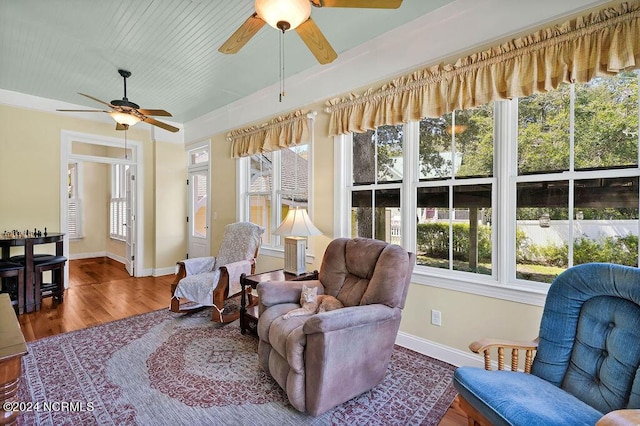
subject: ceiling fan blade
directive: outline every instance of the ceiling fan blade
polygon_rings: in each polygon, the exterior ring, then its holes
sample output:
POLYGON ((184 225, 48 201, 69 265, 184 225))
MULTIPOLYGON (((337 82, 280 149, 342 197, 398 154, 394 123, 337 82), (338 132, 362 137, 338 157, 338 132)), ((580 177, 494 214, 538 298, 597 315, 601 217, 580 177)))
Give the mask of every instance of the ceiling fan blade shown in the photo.
POLYGON ((254 13, 244 22, 218 50, 222 53, 228 54, 237 53, 260 29, 264 26, 266 22, 260 18, 254 13))
POLYGON ((337 58, 337 54, 329 43, 313 20, 310 18, 295 29, 304 42, 316 58, 320 64, 325 64, 330 63, 337 58))
POLYGON ((95 101, 101 103, 110 107, 111 108, 113 108, 113 104, 112 106, 111 104, 101 100, 89 95, 82 93, 77 92, 79 94, 95 101))
POLYGON ((159 121, 149 117, 143 117, 142 121, 158 127, 162 128, 171 132, 177 132, 180 130, 179 129, 166 123, 159 121))
POLYGON ((67 112, 104 112, 108 113, 112 111, 100 110, 84 110, 66 109, 56 109, 56 111, 67 112))
POLYGON ((317 7, 334 7, 357 8, 371 8, 394 9, 399 8, 402 3, 402 0, 311 0, 312 4, 317 7))
POLYGON ((139 112, 144 115, 151 116, 163 116, 172 117, 172 114, 164 110, 158 109, 138 109, 138 113, 139 112))

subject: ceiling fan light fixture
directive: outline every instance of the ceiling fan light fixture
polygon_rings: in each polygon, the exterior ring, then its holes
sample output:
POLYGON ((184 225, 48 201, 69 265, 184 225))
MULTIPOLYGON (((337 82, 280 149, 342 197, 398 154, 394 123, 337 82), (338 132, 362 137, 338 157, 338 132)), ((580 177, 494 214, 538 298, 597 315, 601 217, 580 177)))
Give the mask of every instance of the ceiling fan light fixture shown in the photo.
POLYGON ((115 111, 108 114, 119 124, 130 126, 134 125, 140 121, 140 118, 134 115, 121 112, 115 111))
POLYGON ((294 29, 304 22, 310 17, 311 11, 311 3, 307 0, 255 0, 255 9, 259 17, 274 28, 284 31, 294 29), (282 23, 288 24, 288 27, 282 23))

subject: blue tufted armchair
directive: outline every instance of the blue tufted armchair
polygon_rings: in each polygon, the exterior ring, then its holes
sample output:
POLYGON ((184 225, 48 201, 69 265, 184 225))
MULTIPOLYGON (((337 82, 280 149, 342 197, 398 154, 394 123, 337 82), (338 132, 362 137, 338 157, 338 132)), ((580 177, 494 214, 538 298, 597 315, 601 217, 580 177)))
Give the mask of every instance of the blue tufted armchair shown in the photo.
POLYGON ((504 344, 489 340, 471 343, 470 348, 485 355, 485 368, 461 367, 454 372, 454 384, 459 393, 460 405, 469 417, 469 424, 520 425, 580 425, 637 423, 640 407, 640 269, 612 264, 592 263, 570 268, 558 276, 551 285, 546 300, 537 341, 519 344, 513 342, 504 344), (518 349, 522 347, 528 354, 523 365, 531 374, 519 371, 489 371, 491 349, 498 347, 499 369, 504 365, 504 349, 509 347, 516 358, 512 363, 512 370, 518 368, 518 349), (531 364, 531 355, 538 348, 531 364))

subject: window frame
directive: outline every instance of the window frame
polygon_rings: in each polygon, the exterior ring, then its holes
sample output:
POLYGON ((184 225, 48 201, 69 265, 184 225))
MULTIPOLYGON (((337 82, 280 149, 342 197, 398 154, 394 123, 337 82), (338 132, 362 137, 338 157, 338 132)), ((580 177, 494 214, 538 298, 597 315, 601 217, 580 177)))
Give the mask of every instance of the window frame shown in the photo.
POLYGON ((126 171, 128 164, 115 163, 111 165, 110 188, 111 186, 109 206, 109 229, 110 239, 126 242, 127 237, 126 234, 126 208, 126 171), (115 207, 115 214, 117 223, 113 224, 114 214, 115 207), (124 231, 121 233, 117 232, 117 228, 124 231))
POLYGON ((68 163, 68 175, 70 172, 70 179, 71 181, 69 186, 71 190, 68 194, 67 209, 67 222, 68 236, 70 240, 78 240, 84 238, 83 229, 83 206, 82 202, 83 186, 83 163, 78 161, 73 161, 68 163), (71 220, 70 208, 75 205, 75 220, 71 220), (75 226, 75 232, 70 231, 75 226), (70 171, 71 167, 74 171, 70 171), (72 226, 72 222, 76 225, 72 226))
MULTIPOLYGON (((492 256, 493 268, 491 276, 447 269, 432 268, 420 265, 415 266, 412 277, 413 283, 539 306, 543 306, 550 284, 516 278, 515 248, 516 222, 516 189, 519 182, 547 180, 566 180, 572 183, 576 180, 601 177, 619 177, 640 176, 640 140, 638 152, 639 157, 638 166, 619 170, 611 169, 592 171, 573 171, 573 145, 571 145, 571 170, 562 172, 518 176, 518 98, 514 99, 494 102, 494 177, 464 179, 464 184, 492 182, 492 256)), ((402 246, 412 248, 416 246, 416 227, 407 226, 415 222, 416 200, 416 189, 426 184, 419 181, 418 165, 419 159, 419 122, 405 123, 404 136, 404 179, 402 183, 402 246)), ((334 238, 351 236, 351 215, 352 134, 334 136, 335 191, 334 200, 337 214, 334 220, 334 238)), ((574 134, 574 120, 572 111, 570 132, 574 134)), ((443 185, 454 178, 433 183, 443 185)), ((569 199, 569 207, 573 212, 573 200, 569 199)))
MULTIPOLYGON (((238 158, 237 176, 238 210, 238 221, 250 220, 250 197, 256 195, 270 195, 272 204, 270 221, 273 229, 266 229, 265 233, 270 232, 271 244, 267 244, 264 237, 260 250, 261 254, 280 258, 284 258, 284 238, 272 234, 284 218, 282 214, 282 200, 289 192, 281 188, 282 155, 280 150, 269 152, 272 156, 272 186, 270 192, 249 192, 250 184, 250 172, 251 156, 238 158)), ((309 217, 313 222, 313 183, 314 179, 313 154, 313 136, 307 142, 301 142, 298 146, 307 145, 307 191, 308 197, 307 208, 309 217)), ((308 239, 307 248, 307 262, 312 262, 314 258, 312 239, 308 239)), ((312 124, 310 124, 310 133, 313 135, 312 124)), ((287 149, 296 149, 293 146, 287 149)))

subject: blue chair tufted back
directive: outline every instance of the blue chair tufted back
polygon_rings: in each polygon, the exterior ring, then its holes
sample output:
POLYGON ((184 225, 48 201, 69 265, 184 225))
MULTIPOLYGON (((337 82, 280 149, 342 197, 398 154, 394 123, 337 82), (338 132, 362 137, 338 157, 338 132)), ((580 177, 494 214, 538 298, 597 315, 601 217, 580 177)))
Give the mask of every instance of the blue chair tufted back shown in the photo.
POLYGON ((547 296, 540 329, 539 346, 532 368, 532 373, 562 388, 603 413, 622 408, 640 408, 640 269, 612 264, 591 263, 570 268, 555 279, 547 296))

